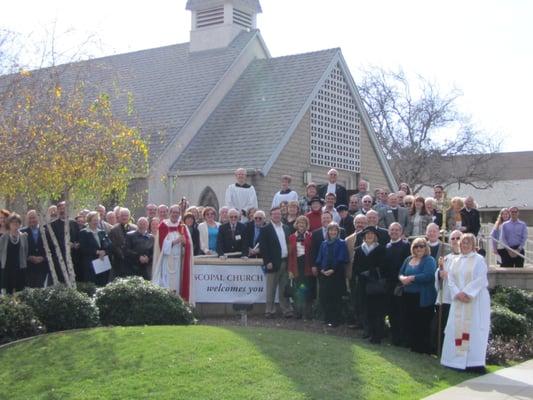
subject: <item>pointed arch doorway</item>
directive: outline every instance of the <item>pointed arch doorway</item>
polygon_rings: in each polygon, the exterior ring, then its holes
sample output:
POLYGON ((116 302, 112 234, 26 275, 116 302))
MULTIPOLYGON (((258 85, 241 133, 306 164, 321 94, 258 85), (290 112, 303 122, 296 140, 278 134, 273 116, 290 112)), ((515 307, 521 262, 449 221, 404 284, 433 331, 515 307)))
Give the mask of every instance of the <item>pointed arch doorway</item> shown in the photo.
POLYGON ((219 203, 217 197, 215 193, 211 187, 207 186, 203 190, 200 195, 198 203, 201 206, 208 206, 213 207, 218 213, 219 207, 219 203))

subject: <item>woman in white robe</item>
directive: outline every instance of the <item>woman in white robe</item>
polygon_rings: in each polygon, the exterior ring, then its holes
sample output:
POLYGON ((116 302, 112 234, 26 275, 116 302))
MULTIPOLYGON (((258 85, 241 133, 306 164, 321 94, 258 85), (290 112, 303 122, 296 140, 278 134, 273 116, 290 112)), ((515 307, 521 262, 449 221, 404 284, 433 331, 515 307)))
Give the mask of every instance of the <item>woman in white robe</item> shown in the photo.
POLYGON ((483 257, 475 252, 476 238, 471 234, 464 234, 460 241, 461 255, 455 259, 448 274, 448 284, 452 301, 447 324, 445 330, 445 336, 441 359, 441 364, 448 367, 460 369, 473 368, 484 369, 486 362, 486 354, 490 325, 490 298, 488 290, 487 266, 483 257))

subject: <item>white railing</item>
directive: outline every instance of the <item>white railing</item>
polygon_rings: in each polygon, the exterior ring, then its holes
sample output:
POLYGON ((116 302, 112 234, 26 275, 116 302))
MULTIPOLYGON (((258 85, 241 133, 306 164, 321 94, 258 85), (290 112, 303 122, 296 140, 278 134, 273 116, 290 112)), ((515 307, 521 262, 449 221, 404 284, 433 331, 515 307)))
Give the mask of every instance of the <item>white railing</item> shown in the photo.
MULTIPOLYGON (((484 248, 486 252, 486 261, 488 265, 497 266, 497 255, 493 253, 492 239, 490 235, 495 224, 483 224, 480 231, 478 236, 479 242, 480 247, 484 248)), ((528 238, 524 250, 525 256, 522 255, 516 252, 515 253, 522 258, 524 258, 526 264, 533 264, 533 228, 528 227, 528 238)), ((504 247, 512 251, 515 251, 509 248, 500 241, 496 239, 496 242, 504 247)))

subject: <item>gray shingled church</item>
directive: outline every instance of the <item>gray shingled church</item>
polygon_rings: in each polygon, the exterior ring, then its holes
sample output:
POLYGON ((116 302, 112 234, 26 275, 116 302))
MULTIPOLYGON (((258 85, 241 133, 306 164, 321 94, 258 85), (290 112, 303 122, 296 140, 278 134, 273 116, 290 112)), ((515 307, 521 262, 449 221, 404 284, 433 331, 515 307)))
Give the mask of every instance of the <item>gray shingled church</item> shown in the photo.
POLYGON ((105 71, 119 76, 118 84, 133 97, 137 123, 150 144, 150 171, 148 177, 141 177, 132 182, 131 193, 144 194, 141 202, 175 203, 184 195, 192 204, 222 206, 226 187, 234 181, 233 172, 238 166, 248 170, 249 182, 256 187, 260 207, 268 209, 274 193, 278 190, 281 174, 293 175, 292 188, 303 195, 307 181, 326 182, 326 171, 331 167, 338 169, 340 182, 350 189, 355 189, 360 178, 369 179, 372 188, 396 186, 389 166, 379 146, 349 70, 339 48, 303 54, 272 58, 256 26, 256 15, 262 11, 258 0, 188 0, 186 7, 192 14, 192 25, 189 43, 180 44, 90 60, 101 66, 99 80, 106 81, 105 71))

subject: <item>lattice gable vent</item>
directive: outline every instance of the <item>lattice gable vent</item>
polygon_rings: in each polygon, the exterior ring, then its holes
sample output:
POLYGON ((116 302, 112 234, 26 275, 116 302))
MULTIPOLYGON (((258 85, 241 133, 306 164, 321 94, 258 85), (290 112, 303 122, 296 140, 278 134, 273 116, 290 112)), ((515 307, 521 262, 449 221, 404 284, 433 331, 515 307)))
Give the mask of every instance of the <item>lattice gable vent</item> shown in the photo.
POLYGON ((233 11, 233 19, 234 23, 241 26, 245 28, 251 28, 253 23, 253 18, 251 14, 244 12, 234 8, 233 11))
POLYGON ((197 11, 196 16, 196 27, 199 28, 207 27, 215 25, 219 25, 224 23, 224 6, 215 7, 210 9, 205 10, 197 11))
POLYGON ((360 172, 360 115, 349 87, 338 63, 334 68, 316 97, 311 104, 311 125, 310 164, 346 170, 358 173, 360 172))

